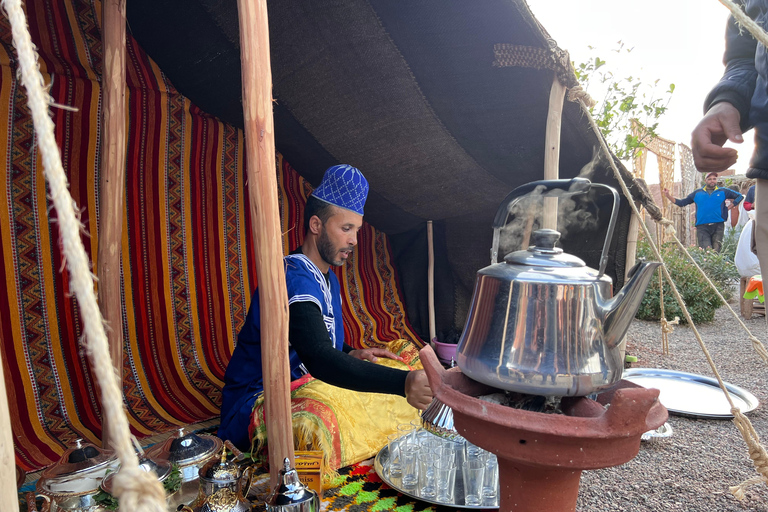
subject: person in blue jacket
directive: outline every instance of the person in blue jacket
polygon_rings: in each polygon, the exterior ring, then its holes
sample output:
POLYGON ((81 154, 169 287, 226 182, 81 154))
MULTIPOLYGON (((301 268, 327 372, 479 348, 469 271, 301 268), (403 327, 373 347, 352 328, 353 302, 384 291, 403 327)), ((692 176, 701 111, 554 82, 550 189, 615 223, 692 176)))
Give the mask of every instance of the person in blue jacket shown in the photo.
POLYGON ((664 195, 677 206, 682 207, 696 203, 696 221, 697 241, 700 248, 711 248, 718 252, 720 251, 724 234, 725 221, 728 217, 728 210, 739 204, 743 198, 742 194, 727 188, 721 188, 717 186, 717 173, 709 172, 705 179, 706 186, 695 190, 684 199, 675 199, 667 188, 663 189, 664 195), (731 199, 730 205, 727 199, 731 199))
MULTIPOLYGON (((345 343, 340 284, 330 267, 343 265, 357 244, 357 233, 362 225, 364 205, 368 195, 368 182, 357 168, 343 164, 328 168, 321 183, 308 198, 304 213, 305 240, 298 249, 284 258, 289 310, 289 363, 292 382, 307 373, 327 384, 356 391, 401 395, 413 408, 426 409, 433 396, 424 370, 407 371, 373 364, 379 356, 399 360, 395 354, 382 348, 356 349, 345 343)), ((255 290, 247 316, 225 374, 225 383, 222 393, 221 419, 218 437, 229 440, 243 450, 250 450, 249 427, 254 404, 263 389, 259 293, 255 290)))

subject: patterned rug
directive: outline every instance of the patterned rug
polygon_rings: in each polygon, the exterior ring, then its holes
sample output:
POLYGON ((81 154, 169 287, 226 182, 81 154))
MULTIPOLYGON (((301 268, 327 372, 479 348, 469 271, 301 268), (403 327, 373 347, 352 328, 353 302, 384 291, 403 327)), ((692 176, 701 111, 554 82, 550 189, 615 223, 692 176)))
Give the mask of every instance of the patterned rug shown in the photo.
POLYGON ((458 510, 454 508, 430 504, 407 496, 388 486, 377 474, 373 465, 373 459, 371 459, 339 470, 339 475, 324 492, 322 511, 378 512, 382 511, 415 512, 423 511, 444 512, 458 510))

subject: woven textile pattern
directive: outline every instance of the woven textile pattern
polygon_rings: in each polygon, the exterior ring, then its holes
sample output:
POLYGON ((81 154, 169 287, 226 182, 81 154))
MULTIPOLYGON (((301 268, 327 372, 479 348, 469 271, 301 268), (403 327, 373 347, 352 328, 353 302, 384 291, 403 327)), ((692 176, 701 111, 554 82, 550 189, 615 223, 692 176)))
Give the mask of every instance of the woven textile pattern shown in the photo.
POLYGON ((331 511, 379 512, 387 511, 408 512, 455 512, 457 508, 430 504, 423 501, 411 498, 388 486, 376 473, 371 460, 339 470, 339 475, 328 487, 324 492, 322 510, 331 511))
MULTIPOLYGON (((124 399, 132 431, 141 438, 218 415, 224 372, 256 284, 246 182, 243 133, 200 111, 175 89, 129 35, 127 43, 127 147, 122 248, 122 325, 109 327, 122 330, 124 355, 122 366, 124 399)), ((16 80, 16 61, 7 20, 0 16, 0 102, 5 119, 0 125, 0 279, 6 284, 0 292, 0 350, 8 393, 17 464, 29 472, 54 462, 78 438, 97 443, 101 435, 101 414, 97 389, 84 348, 77 301, 71 296, 59 249, 55 212, 50 211, 24 90, 16 80)), ((55 102, 79 108, 77 112, 51 108, 65 171, 85 229, 83 243, 95 266, 98 251, 101 40, 101 5, 95 0, 31 0, 25 3, 32 38, 40 53, 40 67, 55 102)), ((379 250, 381 254, 362 257, 339 274, 346 298, 358 297, 368 303, 345 309, 349 340, 355 345, 399 338, 417 340, 404 318, 385 237, 366 225, 364 250, 379 250), (357 313, 372 316, 370 324, 350 318, 357 313)), ((304 203, 311 189, 281 158, 277 166, 286 250, 299 244, 304 203)))

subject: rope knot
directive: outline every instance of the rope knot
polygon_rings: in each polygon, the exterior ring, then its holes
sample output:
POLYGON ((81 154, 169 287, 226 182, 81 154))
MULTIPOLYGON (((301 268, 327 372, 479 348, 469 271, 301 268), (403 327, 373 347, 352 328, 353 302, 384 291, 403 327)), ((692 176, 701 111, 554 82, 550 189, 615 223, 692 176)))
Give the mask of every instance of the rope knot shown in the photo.
POLYGON ((595 100, 580 86, 575 86, 569 89, 568 96, 568 101, 576 102, 580 100, 589 108, 594 107, 598 102, 595 100))
POLYGON ((160 505, 166 503, 166 496, 162 485, 158 480, 154 472, 147 472, 137 467, 129 468, 124 466, 115 476, 113 489, 114 495, 118 498, 121 510, 128 510, 138 512, 165 512, 165 507, 160 505))
POLYGON ((673 321, 669 321, 665 318, 661 319, 662 328, 662 332, 666 334, 672 333, 674 330, 674 326, 679 325, 680 318, 676 316, 673 321))
POLYGON ((665 218, 662 218, 659 222, 664 228, 665 233, 673 237, 676 237, 676 231, 674 227, 674 223, 670 220, 665 218))
POLYGON ((765 362, 768 362, 768 351, 759 339, 755 336, 750 333, 749 339, 754 349, 760 356, 765 362))

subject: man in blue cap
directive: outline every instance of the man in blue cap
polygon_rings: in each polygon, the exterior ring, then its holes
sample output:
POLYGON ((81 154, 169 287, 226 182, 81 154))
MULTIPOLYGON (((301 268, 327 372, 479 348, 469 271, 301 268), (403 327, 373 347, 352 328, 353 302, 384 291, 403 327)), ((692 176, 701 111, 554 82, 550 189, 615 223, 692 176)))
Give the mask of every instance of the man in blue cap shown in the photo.
POLYGON ((728 210, 737 206, 742 200, 744 196, 739 193, 728 188, 721 188, 717 186, 718 172, 709 172, 705 178, 705 187, 698 188, 686 197, 681 199, 675 198, 668 189, 664 188, 662 192, 672 203, 679 207, 683 207, 695 203, 696 207, 696 226, 698 246, 703 249, 711 248, 716 252, 720 252, 724 235, 725 222, 728 218, 728 210), (728 199, 732 200, 729 205, 728 199))
MULTIPOLYGON (((327 170, 321 183, 307 201, 304 218, 305 239, 301 247, 285 258, 286 281, 289 300, 289 362, 292 381, 308 373, 317 379, 335 386, 358 391, 384 393, 404 396, 412 407, 423 409, 431 402, 432 394, 424 370, 407 371, 371 364, 381 357, 400 360, 393 352, 378 348, 355 350, 344 342, 340 285, 330 266, 342 266, 357 243, 357 232, 362 227, 363 209, 368 193, 368 182, 357 168, 347 165, 335 165, 327 170)), ((248 433, 254 402, 263 389, 261 351, 259 295, 257 290, 253 295, 249 311, 225 375, 219 437, 229 440, 242 449, 250 449, 251 443, 248 433)))

